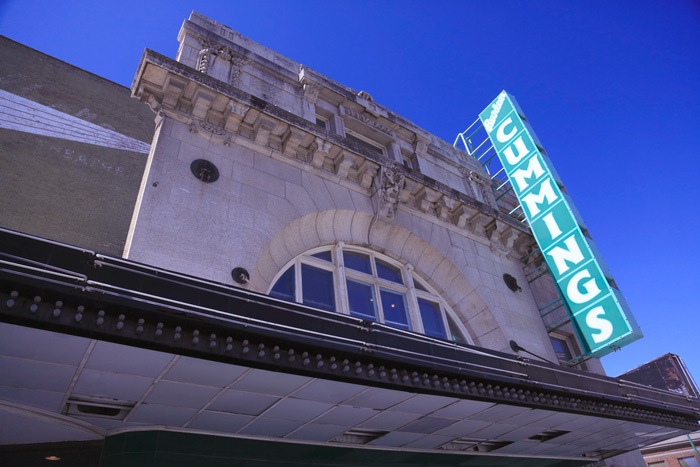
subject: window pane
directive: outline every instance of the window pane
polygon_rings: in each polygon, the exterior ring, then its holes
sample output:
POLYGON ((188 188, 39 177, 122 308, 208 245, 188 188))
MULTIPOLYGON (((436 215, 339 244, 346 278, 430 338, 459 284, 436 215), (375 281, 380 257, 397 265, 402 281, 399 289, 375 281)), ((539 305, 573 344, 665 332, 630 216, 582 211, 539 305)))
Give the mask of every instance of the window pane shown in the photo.
POLYGON ((667 463, 666 465, 665 461, 660 461, 656 462, 652 462, 647 465, 650 467, 666 467, 667 463))
POLYGON ((442 315, 438 304, 421 298, 418 299, 420 312, 426 336, 427 335, 444 339, 447 337, 445 331, 442 315))
POLYGON ((295 297, 295 283, 294 266, 291 266, 279 277, 269 294, 272 297, 290 301, 294 301, 295 297))
POLYGON ((427 288, 417 279, 415 278, 415 274, 414 277, 414 285, 416 288, 417 289, 423 291, 428 292, 427 288))
POLYGON ((559 362, 563 363, 569 361, 573 358, 571 354, 570 350, 565 340, 553 337, 550 336, 550 340, 554 349, 556 355, 559 362))
POLYGON ((446 314, 447 320, 450 332, 450 336, 452 341, 464 344, 468 343, 466 339, 461 332, 451 316, 447 312, 446 314))
POLYGON ((301 265, 302 281, 303 304, 329 311, 335 311, 335 300, 333 282, 333 275, 332 271, 328 271, 304 264, 301 265))
POLYGON ((697 460, 694 456, 689 456, 691 457, 680 458, 679 461, 681 467, 700 467, 700 465, 697 460))
POLYGON ((377 321, 377 317, 376 306, 374 298, 373 287, 369 285, 355 281, 347 280, 348 299, 351 315, 356 317, 373 321, 377 321))
POLYGON ((393 266, 378 259, 374 262, 376 262, 377 273, 379 277, 396 283, 403 284, 402 278, 400 269, 393 266))
POLYGON ((343 252, 344 259, 344 263, 345 267, 361 272, 369 274, 372 274, 369 256, 361 253, 354 252, 348 251, 343 252))
POLYGON ((350 134, 346 133, 346 137, 350 140, 362 147, 367 149, 370 151, 383 156, 383 150, 378 147, 350 134))
POLYGON ((398 293, 382 289, 380 289, 380 292, 385 323, 392 326, 407 330, 410 329, 406 307, 405 295, 401 293, 398 293))
POLYGON ((332 262, 332 258, 331 253, 330 251, 324 251, 311 255, 311 256, 330 262, 332 262))

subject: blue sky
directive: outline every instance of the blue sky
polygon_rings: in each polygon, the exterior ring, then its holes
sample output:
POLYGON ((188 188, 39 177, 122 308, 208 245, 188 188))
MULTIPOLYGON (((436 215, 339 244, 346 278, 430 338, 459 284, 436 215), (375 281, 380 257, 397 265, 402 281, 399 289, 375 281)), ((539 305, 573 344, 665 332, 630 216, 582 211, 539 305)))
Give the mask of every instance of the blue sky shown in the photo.
POLYGON ((609 375, 616 375, 669 352, 682 356, 696 380, 700 380, 698 300, 700 289, 700 187, 700 2, 689 0, 487 1, 244 1, 56 1, 0 0, 0 33, 50 55, 129 87, 145 47, 174 58, 180 25, 193 9, 237 30, 256 41, 357 90, 367 90, 376 101, 451 143, 503 88, 516 97, 559 172, 646 336, 603 360, 609 375))

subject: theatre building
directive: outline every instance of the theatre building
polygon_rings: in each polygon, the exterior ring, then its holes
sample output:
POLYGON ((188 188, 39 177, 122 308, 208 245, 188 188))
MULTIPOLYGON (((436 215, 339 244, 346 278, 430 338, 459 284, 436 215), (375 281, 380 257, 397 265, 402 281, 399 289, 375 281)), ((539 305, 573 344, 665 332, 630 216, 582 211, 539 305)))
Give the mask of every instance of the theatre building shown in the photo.
POLYGON ((351 89, 194 12, 181 28, 176 59, 146 49, 129 90, 4 38, 0 52, 0 465, 61 465, 424 466, 429 465, 514 466, 643 465, 640 447, 698 430, 699 399, 606 375, 598 358, 642 335, 618 290, 554 169, 512 96, 502 92, 454 147, 384 107, 368 92, 351 89))

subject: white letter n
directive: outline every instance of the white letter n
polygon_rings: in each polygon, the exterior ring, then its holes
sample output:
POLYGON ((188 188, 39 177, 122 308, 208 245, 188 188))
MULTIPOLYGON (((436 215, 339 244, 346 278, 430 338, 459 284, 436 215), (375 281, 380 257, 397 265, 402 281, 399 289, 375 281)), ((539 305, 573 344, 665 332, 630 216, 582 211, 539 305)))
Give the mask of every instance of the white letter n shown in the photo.
POLYGON ((566 245, 567 249, 558 246, 554 248, 547 253, 553 260, 557 268, 560 275, 566 272, 569 268, 567 261, 577 264, 584 259, 584 257, 579 247, 575 237, 573 235, 562 242, 566 245))

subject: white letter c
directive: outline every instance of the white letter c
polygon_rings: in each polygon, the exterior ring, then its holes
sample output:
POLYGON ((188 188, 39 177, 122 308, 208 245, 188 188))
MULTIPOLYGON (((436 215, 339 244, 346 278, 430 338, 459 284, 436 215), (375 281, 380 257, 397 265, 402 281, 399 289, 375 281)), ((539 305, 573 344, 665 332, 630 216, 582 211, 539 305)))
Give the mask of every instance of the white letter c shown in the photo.
POLYGON ((515 134, 518 129, 514 126, 511 131, 507 135, 504 131, 505 126, 512 123, 512 119, 513 118, 509 117, 503 121, 499 126, 497 132, 497 140, 502 143, 504 143, 511 139, 515 134))

